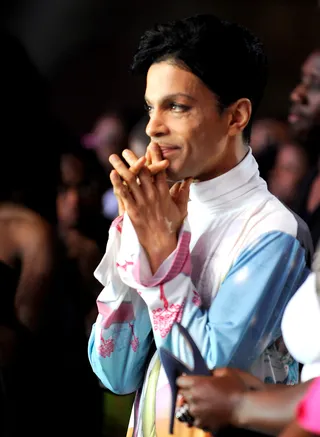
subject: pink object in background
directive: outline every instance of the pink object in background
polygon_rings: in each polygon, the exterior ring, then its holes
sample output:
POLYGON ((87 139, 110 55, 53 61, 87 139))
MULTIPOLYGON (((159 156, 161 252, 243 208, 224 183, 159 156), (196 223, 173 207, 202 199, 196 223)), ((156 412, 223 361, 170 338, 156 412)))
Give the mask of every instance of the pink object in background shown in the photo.
POLYGON ((312 433, 319 434, 320 436, 320 377, 313 382, 308 391, 306 395, 299 405, 297 411, 297 420, 300 427, 312 433))
POLYGON ((99 139, 97 135, 93 134, 86 134, 81 138, 81 142, 84 147, 88 149, 95 149, 97 146, 98 148, 99 140, 99 139))

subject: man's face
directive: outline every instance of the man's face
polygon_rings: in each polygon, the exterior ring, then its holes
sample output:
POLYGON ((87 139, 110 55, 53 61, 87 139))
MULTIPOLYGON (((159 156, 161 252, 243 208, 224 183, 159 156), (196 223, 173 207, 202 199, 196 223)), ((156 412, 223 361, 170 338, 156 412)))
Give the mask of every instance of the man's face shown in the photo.
POLYGON ((307 171, 307 159, 304 151, 293 144, 283 144, 278 152, 275 164, 268 181, 268 185, 271 192, 284 202, 288 202, 292 201, 296 193, 297 187, 307 171))
POLYGON ((299 137, 305 137, 314 128, 320 126, 320 50, 311 54, 302 66, 301 77, 300 83, 296 87, 291 94, 291 107, 289 113, 288 120, 295 134, 299 137))
POLYGON ((226 114, 219 115, 217 98, 204 84, 199 78, 190 72, 168 62, 160 62, 152 65, 147 73, 146 100, 150 117, 146 130, 152 142, 158 144, 161 149, 163 157, 168 159, 170 163, 167 173, 169 179, 175 181, 190 177, 202 180, 207 180, 217 176, 217 164, 221 165, 227 154, 227 143, 228 123, 226 114))

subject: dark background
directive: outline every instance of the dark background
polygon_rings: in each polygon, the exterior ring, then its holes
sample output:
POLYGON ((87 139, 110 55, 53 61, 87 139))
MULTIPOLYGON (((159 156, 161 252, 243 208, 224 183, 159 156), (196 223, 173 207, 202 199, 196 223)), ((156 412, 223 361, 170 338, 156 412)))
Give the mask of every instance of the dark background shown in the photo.
POLYGON ((288 95, 298 78, 300 64, 313 48, 320 45, 320 10, 316 0, 163 0, 159 1, 133 0, 13 0, 1 3, 1 21, 4 26, 17 36, 40 71, 50 85, 50 104, 56 115, 77 136, 89 130, 95 118, 108 106, 124 107, 140 110, 143 104, 143 80, 131 78, 128 69, 132 55, 138 43, 140 34, 153 23, 204 12, 212 12, 223 18, 237 21, 247 26, 257 33, 265 42, 270 64, 270 79, 259 115, 285 117, 288 106, 288 95))

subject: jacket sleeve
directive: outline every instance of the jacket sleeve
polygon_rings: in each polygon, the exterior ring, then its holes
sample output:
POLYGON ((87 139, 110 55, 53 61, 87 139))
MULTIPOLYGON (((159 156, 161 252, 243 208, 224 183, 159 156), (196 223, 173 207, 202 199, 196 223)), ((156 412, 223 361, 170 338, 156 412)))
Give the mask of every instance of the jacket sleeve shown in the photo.
POLYGON ((122 223, 122 218, 118 217, 113 223, 110 229, 109 238, 105 255, 95 272, 95 277, 101 282, 104 287, 97 300, 98 314, 96 322, 93 326, 89 340, 88 349, 89 360, 93 370, 104 386, 116 394, 127 394, 136 391, 142 383, 146 362, 153 339, 150 321, 147 306, 135 289, 124 283, 119 275, 117 257, 121 245, 122 223))

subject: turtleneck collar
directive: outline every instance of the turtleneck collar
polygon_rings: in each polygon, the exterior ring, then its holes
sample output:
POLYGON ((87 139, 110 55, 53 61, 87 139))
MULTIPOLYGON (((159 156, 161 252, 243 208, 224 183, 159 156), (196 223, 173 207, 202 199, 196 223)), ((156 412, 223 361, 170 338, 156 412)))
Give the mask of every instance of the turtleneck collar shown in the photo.
POLYGON ((258 165, 254 157, 253 158, 251 147, 249 151, 240 163, 226 173, 213 179, 206 181, 193 183, 190 188, 190 201, 213 206, 218 206, 240 196, 256 187, 261 186, 266 188, 266 184, 264 180, 260 178, 259 174, 258 165))

